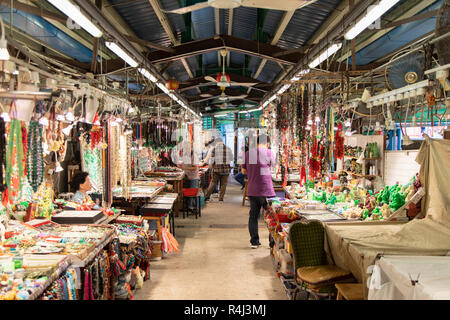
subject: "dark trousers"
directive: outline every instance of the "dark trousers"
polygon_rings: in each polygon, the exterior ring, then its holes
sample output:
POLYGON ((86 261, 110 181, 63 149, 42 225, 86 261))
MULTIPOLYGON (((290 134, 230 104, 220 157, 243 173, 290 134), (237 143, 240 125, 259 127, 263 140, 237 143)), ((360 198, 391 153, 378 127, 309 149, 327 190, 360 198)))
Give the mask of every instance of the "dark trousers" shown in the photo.
POLYGON ((223 201, 226 190, 228 179, 228 175, 221 175, 213 172, 212 177, 212 179, 206 193, 205 198, 205 199, 209 199, 213 191, 216 187, 219 181, 220 181, 219 200, 223 201))
POLYGON ((251 239, 250 240, 251 245, 260 245, 258 230, 258 221, 261 210, 261 208, 267 209, 267 204, 266 197, 261 197, 249 196, 250 202, 250 207, 248 227, 251 239))
POLYGON ((235 180, 243 186, 241 187, 245 187, 245 181, 244 181, 247 177, 247 175, 245 175, 241 172, 240 172, 238 173, 234 176, 234 178, 235 180))

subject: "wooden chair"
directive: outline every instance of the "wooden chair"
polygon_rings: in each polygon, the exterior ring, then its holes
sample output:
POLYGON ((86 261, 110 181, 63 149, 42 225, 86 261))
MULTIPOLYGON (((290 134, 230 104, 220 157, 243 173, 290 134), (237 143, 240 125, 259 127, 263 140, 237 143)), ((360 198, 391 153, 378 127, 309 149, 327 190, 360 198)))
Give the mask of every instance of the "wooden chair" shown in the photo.
POLYGON ((307 292, 307 298, 311 294, 317 299, 320 297, 328 297, 329 299, 336 294, 336 289, 335 284, 339 282, 355 282, 351 273, 336 266, 327 264, 326 254, 324 248, 324 226, 319 220, 295 221, 291 226, 289 232, 289 238, 292 248, 294 261, 294 265, 296 272, 296 281, 297 287, 292 298, 295 300, 297 292, 301 289, 307 292))
POLYGON ((338 289, 336 301, 337 300, 365 300, 363 284, 359 283, 338 283, 334 285, 338 289))
POLYGON ((245 202, 246 200, 249 201, 249 198, 247 196, 248 180, 249 179, 246 179, 244 180, 245 184, 244 191, 243 193, 242 206, 245 206, 245 202))

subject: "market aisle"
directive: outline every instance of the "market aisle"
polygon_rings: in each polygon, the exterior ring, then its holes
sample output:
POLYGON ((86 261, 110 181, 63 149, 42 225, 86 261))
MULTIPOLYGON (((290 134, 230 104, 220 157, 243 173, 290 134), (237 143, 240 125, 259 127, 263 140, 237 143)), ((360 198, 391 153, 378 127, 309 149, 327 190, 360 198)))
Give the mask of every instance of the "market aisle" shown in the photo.
POLYGON ((180 245, 180 252, 167 256, 163 260, 152 262, 151 267, 151 280, 145 282, 144 287, 136 292, 134 299, 139 300, 147 299, 151 300, 166 299, 264 299, 288 299, 282 286, 273 269, 269 251, 268 231, 263 222, 260 218, 260 239, 262 246, 257 249, 250 249, 249 236, 247 228, 249 205, 241 206, 242 194, 238 185, 230 178, 224 203, 219 203, 215 197, 202 211, 202 217, 196 220, 193 216, 185 219, 181 217, 176 218, 176 237, 180 245))

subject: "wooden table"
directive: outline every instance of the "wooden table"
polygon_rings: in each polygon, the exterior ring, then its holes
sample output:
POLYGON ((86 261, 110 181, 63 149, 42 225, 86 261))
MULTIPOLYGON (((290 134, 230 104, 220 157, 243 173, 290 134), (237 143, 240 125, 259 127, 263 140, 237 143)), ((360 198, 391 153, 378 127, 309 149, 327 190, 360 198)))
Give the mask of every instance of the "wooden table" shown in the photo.
POLYGON ((131 204, 132 210, 134 211, 138 208, 142 206, 142 205, 151 201, 159 194, 164 190, 165 185, 161 186, 156 186, 150 185, 150 181, 148 185, 145 185, 145 181, 137 181, 132 183, 132 190, 129 194, 129 199, 125 198, 122 194, 113 194, 113 197, 117 200, 121 200, 123 206, 124 201, 126 203, 131 204), (135 185, 138 184, 138 186, 135 185))
POLYGON ((173 192, 178 194, 178 197, 175 206, 175 216, 179 217, 179 212, 182 207, 183 203, 183 182, 185 175, 184 171, 179 171, 181 172, 177 172, 177 175, 169 174, 165 172, 156 172, 146 173, 148 176, 156 178, 160 178, 166 180, 168 184, 169 183, 173 185, 173 192))

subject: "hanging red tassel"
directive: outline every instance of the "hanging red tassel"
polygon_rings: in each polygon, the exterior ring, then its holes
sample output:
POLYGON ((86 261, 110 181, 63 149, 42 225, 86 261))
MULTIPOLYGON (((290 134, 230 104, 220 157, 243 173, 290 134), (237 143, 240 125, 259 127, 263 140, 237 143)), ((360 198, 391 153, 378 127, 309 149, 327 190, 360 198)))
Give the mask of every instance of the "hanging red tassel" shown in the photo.
POLYGON ((338 159, 342 159, 344 155, 344 135, 342 131, 342 122, 338 124, 338 129, 336 133, 335 142, 335 148, 334 153, 335 151, 335 157, 338 159))
POLYGON ((306 183, 306 170, 305 166, 302 166, 301 169, 300 181, 300 185, 302 185, 302 183, 306 183))

